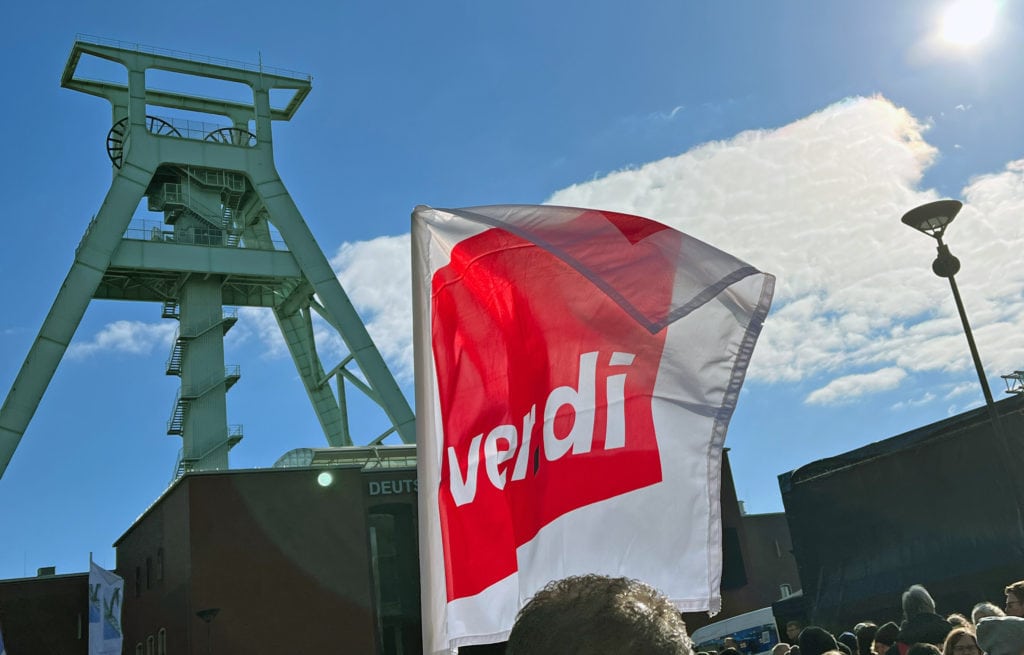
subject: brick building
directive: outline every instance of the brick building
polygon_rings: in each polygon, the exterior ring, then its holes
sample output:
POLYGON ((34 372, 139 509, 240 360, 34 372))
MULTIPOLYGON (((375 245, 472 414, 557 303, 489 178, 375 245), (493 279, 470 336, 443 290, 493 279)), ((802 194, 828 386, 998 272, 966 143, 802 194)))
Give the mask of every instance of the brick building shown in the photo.
POLYGON ((368 452, 309 451, 310 466, 194 473, 177 480, 116 542, 118 574, 125 578, 124 642, 126 654, 295 652, 417 653, 420 634, 416 521, 414 459, 391 458, 390 468, 367 464, 368 452))
MULTIPOLYGON (((412 655, 421 652, 418 566, 415 446, 352 449, 301 449, 285 455, 273 469, 195 472, 178 479, 118 539, 116 572, 124 578, 124 652, 129 655, 288 652, 340 652, 412 655)), ((724 554, 723 611, 714 621, 772 604, 786 588, 796 592, 797 576, 783 514, 744 515, 737 500, 727 456, 724 460, 722 492, 724 554)), ((10 653, 86 653, 87 640, 87 574, 0 581, 0 620, 10 653), (22 641, 29 632, 47 643, 22 641)), ((687 614, 690 630, 710 622, 706 614, 687 614)), ((475 653, 501 652, 500 646, 463 649, 475 653)))
POLYGON ((0 580, 0 625, 3 629, 4 646, 10 655, 28 655, 58 653, 65 655, 86 655, 88 648, 88 573, 56 574, 52 567, 39 570, 37 577, 0 580))

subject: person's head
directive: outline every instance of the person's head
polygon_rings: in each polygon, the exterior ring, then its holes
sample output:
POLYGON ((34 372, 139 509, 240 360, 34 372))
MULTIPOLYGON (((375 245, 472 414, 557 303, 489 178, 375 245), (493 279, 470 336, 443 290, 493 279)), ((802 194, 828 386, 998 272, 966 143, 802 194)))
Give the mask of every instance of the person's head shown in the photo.
POLYGON ((771 655, 787 655, 790 651, 790 645, 784 642, 780 642, 773 647, 771 651, 771 655))
POLYGON ((970 628, 964 627, 955 627, 947 636, 942 649, 942 655, 981 655, 974 632, 970 628))
POLYGON ((875 634, 874 648, 876 655, 884 655, 895 642, 899 632, 899 626, 893 622, 887 622, 878 628, 875 634))
POLYGON ((911 585, 902 595, 902 607, 905 618, 909 620, 913 617, 920 614, 931 614, 935 613, 935 603, 928 591, 921 585, 911 585))
POLYGON ((873 643, 879 626, 872 622, 863 622, 856 625, 853 631, 857 638, 859 649, 859 655, 871 655, 873 643))
POLYGON ((951 624, 954 627, 961 627, 973 629, 973 625, 969 619, 960 613, 953 613, 946 617, 947 622, 951 624))
POLYGON ((980 620, 977 627, 977 643, 980 649, 988 655, 1020 655, 1024 650, 1024 618, 1012 616, 1004 616, 1002 617, 987 617, 980 620))
POLYGON ((798 636, 798 644, 800 648, 801 655, 822 655, 828 651, 838 650, 838 646, 836 641, 832 634, 820 627, 814 626, 810 626, 803 629, 798 636))
POLYGON ((1005 614, 1011 616, 1024 617, 1024 580, 1010 584, 1004 589, 1005 596, 1005 614))
POLYGON ((740 651, 736 647, 730 646, 726 646, 718 652, 718 655, 741 655, 740 651))
POLYGON ((941 655, 941 652, 937 646, 927 643, 915 643, 907 651, 906 655, 941 655))
POLYGON ((626 578, 612 578, 595 574, 587 574, 551 582, 530 599, 519 612, 508 639, 505 655, 548 655, 646 653, 653 655, 692 655, 692 646, 680 614, 665 596, 644 582, 626 578))
POLYGON ((853 632, 845 631, 836 638, 840 645, 845 645, 849 650, 852 655, 858 655, 859 651, 859 645, 857 637, 853 632))
POLYGON ((790 642, 795 644, 802 629, 800 622, 793 620, 786 623, 786 635, 790 642))
POLYGON ((737 641, 733 637, 729 636, 730 637, 725 637, 723 642, 725 648, 739 649, 739 645, 737 641))
POLYGON ((1005 614, 1002 609, 993 603, 987 601, 976 604, 972 610, 971 618, 974 625, 976 626, 981 619, 992 616, 1004 616, 1005 614))

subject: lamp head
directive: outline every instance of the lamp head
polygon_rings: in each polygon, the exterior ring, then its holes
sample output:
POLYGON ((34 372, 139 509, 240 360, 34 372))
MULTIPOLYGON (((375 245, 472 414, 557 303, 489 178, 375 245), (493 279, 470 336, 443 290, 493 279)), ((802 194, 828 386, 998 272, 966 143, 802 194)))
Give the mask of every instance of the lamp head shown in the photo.
POLYGON ((200 619, 209 624, 216 616, 219 612, 219 608, 210 608, 197 611, 196 614, 200 619))
POLYGON ((901 220, 905 224, 919 231, 940 241, 946 228, 953 220, 962 207, 962 203, 957 200, 947 199, 928 203, 911 210, 904 215, 901 220))

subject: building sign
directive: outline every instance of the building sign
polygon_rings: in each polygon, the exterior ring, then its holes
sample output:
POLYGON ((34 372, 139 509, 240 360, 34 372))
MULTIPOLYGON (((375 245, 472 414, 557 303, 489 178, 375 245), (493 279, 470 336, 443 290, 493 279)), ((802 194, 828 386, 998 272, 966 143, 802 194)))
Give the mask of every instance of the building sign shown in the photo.
POLYGON ((414 478, 408 479, 384 480, 374 480, 368 481, 367 486, 368 496, 379 496, 413 494, 418 493, 418 481, 414 478))

